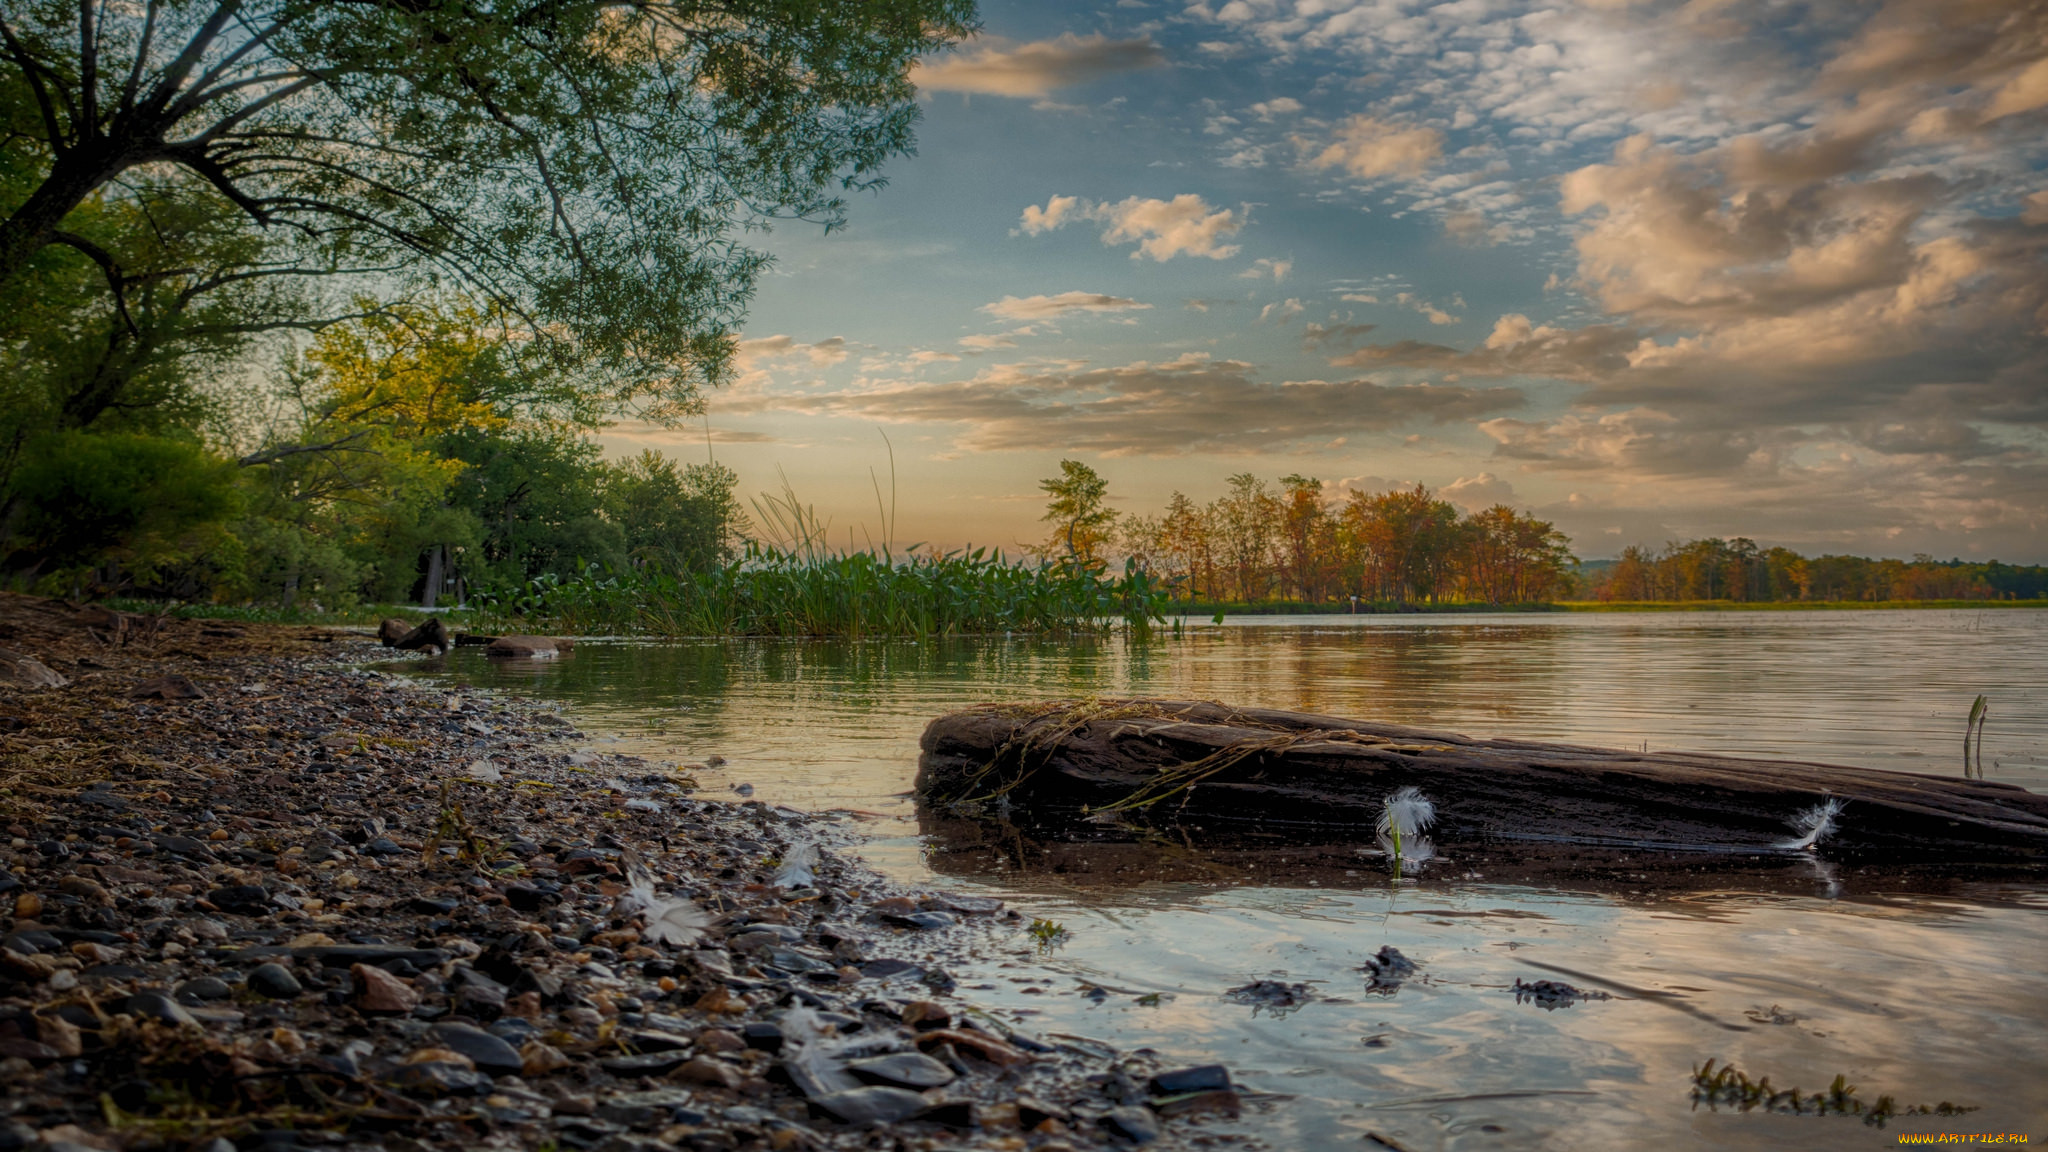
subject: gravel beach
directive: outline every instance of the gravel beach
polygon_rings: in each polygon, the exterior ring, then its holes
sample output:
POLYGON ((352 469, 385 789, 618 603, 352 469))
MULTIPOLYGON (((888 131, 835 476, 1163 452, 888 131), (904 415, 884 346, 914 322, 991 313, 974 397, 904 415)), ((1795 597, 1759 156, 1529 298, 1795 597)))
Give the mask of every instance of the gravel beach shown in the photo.
POLYGON ((528 701, 437 689, 363 666, 394 655, 357 631, 137 617, 6 594, 0 605, 0 1037, 0 1148, 197 1150, 566 1148, 642 1152, 676 1149, 1058 1149, 1247 1145, 1214 1121, 1238 1115, 1243 1098, 1222 1067, 1174 1068, 1078 1038, 1033 1035, 975 1006, 948 972, 948 960, 991 940, 1028 937, 1023 919, 994 900, 893 887, 840 851, 852 837, 830 816, 697 797, 688 769, 582 750, 573 721, 528 701))

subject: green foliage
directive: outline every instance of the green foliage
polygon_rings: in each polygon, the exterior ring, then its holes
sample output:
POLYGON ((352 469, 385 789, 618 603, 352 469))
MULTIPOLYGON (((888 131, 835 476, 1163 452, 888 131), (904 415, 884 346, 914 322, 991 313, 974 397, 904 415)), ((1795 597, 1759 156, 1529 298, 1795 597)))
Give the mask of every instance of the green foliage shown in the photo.
POLYGON ((650 450, 611 467, 605 482, 603 505, 607 518, 621 529, 628 555, 638 564, 651 565, 668 572, 702 571, 731 562, 736 556, 745 519, 735 496, 737 474, 715 462, 682 466, 650 450))
POLYGON ((727 376, 736 325, 766 258, 738 242, 747 229, 792 216, 839 223, 848 190, 875 187, 882 162, 910 150, 917 111, 908 65, 973 30, 972 0, 870 0, 852 5, 793 0, 656 0, 628 5, 592 3, 339 4, 299 0, 179 0, 81 7, 61 0, 21 0, 6 7, 8 51, 0 62, 11 178, 0 189, 0 285, 9 284, 65 232, 92 198, 140 173, 232 202, 244 231, 282 237, 301 276, 335 271, 426 284, 453 275, 524 328, 523 357, 584 370, 583 383, 612 406, 662 420, 691 409, 699 387, 727 376))
POLYGON ((1061 460, 1061 476, 1040 481, 1040 487, 1049 497, 1046 513, 1041 519, 1054 525, 1053 533, 1040 551, 1047 556, 1059 556, 1076 565, 1099 570, 1105 562, 1103 552, 1118 513, 1103 506, 1108 483, 1087 464, 1072 460, 1061 460))
POLYGON ((133 433, 93 434, 71 431, 46 434, 30 442, 6 492, 9 505, 21 509, 15 561, 51 575, 113 562, 145 581, 164 567, 190 560, 223 540, 223 523, 239 506, 231 467, 194 443, 133 433))
POLYGON ((1997 562, 1938 561, 1924 554, 1909 560, 1830 555, 1807 557, 1784 547, 1763 548, 1747 538, 1708 538, 1667 544, 1660 552, 1632 544, 1593 578, 1589 592, 1593 598, 1611 603, 1682 602, 1872 602, 2026 600, 2048 596, 2048 566, 2014 566, 1997 562))
POLYGON ((513 588, 480 592, 473 598, 485 626, 580 633, 633 632, 666 636, 762 635, 766 636, 915 637, 1016 632, 1037 634, 1101 630, 1119 623, 1140 633, 1162 618, 1167 603, 1163 591, 1134 565, 1115 580, 1069 564, 1020 565, 983 549, 937 555, 914 552, 899 561, 864 552, 809 556, 752 544, 741 559, 711 570, 674 573, 651 567, 608 570, 593 564, 570 578, 547 572, 513 588))

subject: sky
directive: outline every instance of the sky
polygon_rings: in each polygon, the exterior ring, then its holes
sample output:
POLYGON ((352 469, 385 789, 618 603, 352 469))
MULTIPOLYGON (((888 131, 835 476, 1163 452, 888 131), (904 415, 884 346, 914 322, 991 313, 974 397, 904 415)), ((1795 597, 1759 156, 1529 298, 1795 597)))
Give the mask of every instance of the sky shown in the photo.
POLYGON ((1700 536, 1741 536, 1805 551, 2048 562, 2048 10, 2042 0, 1117 0, 1104 4, 992 0, 979 37, 920 65, 919 153, 891 163, 887 188, 856 196, 841 230, 788 221, 756 241, 775 256, 742 334, 739 375, 690 429, 612 428, 607 448, 714 457, 739 471, 743 494, 787 489, 831 521, 835 542, 1015 547, 1044 538, 1042 480, 1077 458, 1106 476, 1115 509, 1155 514, 1175 490, 1206 503, 1237 473, 1315 476, 1333 495, 1421 482, 1468 509, 1504 502, 1556 522, 1586 559, 1700 536))

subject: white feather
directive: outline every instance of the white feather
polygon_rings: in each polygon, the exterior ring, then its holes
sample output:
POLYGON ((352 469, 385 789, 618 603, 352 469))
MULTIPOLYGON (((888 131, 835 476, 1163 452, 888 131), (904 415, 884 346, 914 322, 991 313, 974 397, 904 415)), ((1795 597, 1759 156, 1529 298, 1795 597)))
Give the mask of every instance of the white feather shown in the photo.
POLYGON ((636 916, 645 918, 645 937, 659 943, 680 947, 695 943, 709 925, 710 918, 696 902, 686 897, 658 895, 654 890, 655 876, 630 849, 624 852, 629 888, 615 903, 615 914, 629 919, 636 916))
POLYGON ((1776 847, 1793 850, 1806 850, 1815 849, 1823 838, 1837 831, 1837 818, 1844 809, 1844 803, 1839 798, 1831 798, 1802 812, 1793 821, 1794 828, 1804 834, 1796 838, 1780 842, 1776 847))
POLYGON ((814 868, 818 860, 818 851, 814 844, 801 843, 791 847, 784 855, 782 863, 771 882, 776 886, 789 889, 810 887, 815 884, 814 868))
POLYGON ((1434 804, 1413 786, 1404 786, 1387 797, 1383 803, 1383 810, 1377 826, 1378 836, 1387 837, 1397 834, 1405 840, 1425 830, 1434 822, 1434 804))

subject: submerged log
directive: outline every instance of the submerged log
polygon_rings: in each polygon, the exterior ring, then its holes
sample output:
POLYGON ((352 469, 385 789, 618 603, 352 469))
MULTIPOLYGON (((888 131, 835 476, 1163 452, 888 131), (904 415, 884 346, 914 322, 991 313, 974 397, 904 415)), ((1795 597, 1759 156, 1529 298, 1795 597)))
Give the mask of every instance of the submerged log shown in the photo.
POLYGON ((1790 851, 1802 814, 1832 799, 1842 808, 1818 849, 1825 857, 1904 862, 1939 858, 2048 863, 2048 797, 2006 784, 1813 763, 1743 759, 1696 753, 1652 753, 1472 737, 1405 726, 1203 702, 1109 700, 976 708, 939 717, 924 732, 916 792, 926 805, 956 815, 1006 812, 1044 834, 1052 827, 1088 839, 1117 824, 1171 823, 1315 841, 1343 838, 1369 844, 1386 795, 1403 786, 1419 787, 1435 804, 1437 845, 1510 841, 1571 843, 1626 848, 1759 852, 1790 851))

